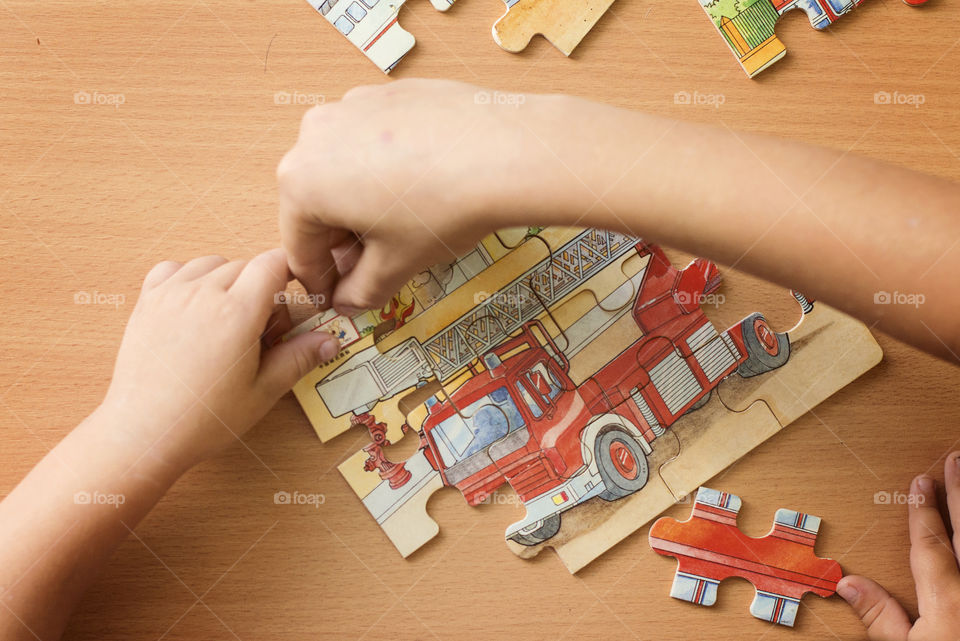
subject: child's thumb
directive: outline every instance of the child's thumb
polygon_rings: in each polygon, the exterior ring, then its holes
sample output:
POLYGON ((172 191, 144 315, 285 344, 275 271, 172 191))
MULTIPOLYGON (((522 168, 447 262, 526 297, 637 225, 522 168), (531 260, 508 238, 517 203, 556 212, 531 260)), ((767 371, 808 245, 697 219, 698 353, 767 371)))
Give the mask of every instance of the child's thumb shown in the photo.
POLYGON ((277 397, 290 389, 298 381, 319 365, 333 359, 339 353, 339 340, 328 332, 316 331, 302 334, 291 339, 277 344, 265 352, 262 357, 259 376, 263 384, 277 397))
POLYGON ((911 623, 907 614, 901 605, 882 587, 871 579, 855 575, 848 575, 841 579, 837 587, 837 592, 853 609, 867 628, 867 638, 871 641, 906 641, 911 628, 911 623))

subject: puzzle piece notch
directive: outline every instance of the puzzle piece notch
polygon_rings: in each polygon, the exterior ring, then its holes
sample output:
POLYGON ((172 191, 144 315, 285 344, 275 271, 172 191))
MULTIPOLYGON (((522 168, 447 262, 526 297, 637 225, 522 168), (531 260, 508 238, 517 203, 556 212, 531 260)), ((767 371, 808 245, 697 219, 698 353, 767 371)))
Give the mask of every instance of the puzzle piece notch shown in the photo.
POLYGON ((794 623, 801 598, 809 591, 823 597, 832 596, 843 573, 837 561, 816 557, 814 549, 821 520, 817 517, 782 508, 776 512, 772 529, 766 536, 758 538, 748 537, 735 524, 742 502, 736 495, 701 487, 698 491, 690 519, 682 522, 667 517, 657 520, 649 531, 649 544, 659 554, 677 558, 678 565, 671 593, 671 597, 707 606, 715 604, 719 582, 735 575, 754 584, 756 594, 749 611, 757 618, 788 626, 794 623))
MULTIPOLYGON (((307 2, 385 73, 389 73, 415 45, 415 37, 398 25, 398 13, 406 0, 307 0, 307 2)), ((431 4, 439 11, 447 11, 455 0, 431 0, 431 4)))
POLYGON ((519 52, 526 48, 533 36, 537 34, 542 35, 568 57, 612 4, 614 0, 505 0, 507 11, 493 26, 493 37, 499 46, 509 52, 519 52))

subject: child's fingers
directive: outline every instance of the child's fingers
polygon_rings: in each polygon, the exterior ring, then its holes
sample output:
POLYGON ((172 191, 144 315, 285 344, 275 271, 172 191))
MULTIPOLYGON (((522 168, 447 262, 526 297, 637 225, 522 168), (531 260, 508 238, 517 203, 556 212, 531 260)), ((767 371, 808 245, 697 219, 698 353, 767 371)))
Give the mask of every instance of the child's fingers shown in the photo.
POLYGON ((868 639, 872 641, 906 641, 912 625, 905 610, 884 588, 872 580, 861 576, 851 575, 843 577, 838 584, 837 592, 850 605, 866 627, 868 639))
POLYGON ((195 279, 203 276, 209 273, 215 269, 228 262, 226 258, 218 255, 211 255, 193 259, 188 262, 171 277, 172 281, 182 282, 195 279))
POLYGON ((215 269, 207 275, 207 278, 216 283, 225 289, 229 289, 233 284, 246 265, 248 261, 244 260, 234 260, 220 266, 215 269))
POLYGON ((960 575, 953 549, 937 505, 935 480, 922 474, 912 481, 908 505, 911 548, 911 567, 917 590, 920 617, 936 612, 939 599, 960 589, 960 575))
POLYGON ((397 247, 386 247, 381 243, 372 243, 365 246, 357 263, 339 282, 334 293, 334 305, 340 313, 352 314, 361 310, 374 309, 381 307, 399 290, 410 275, 402 259, 404 249, 397 247))
POLYGON ((270 396, 278 397, 290 389, 298 381, 320 364, 333 359, 339 351, 339 340, 327 332, 314 332, 305 333, 272 347, 263 354, 258 378, 270 396))
POLYGON ((947 503, 953 531, 953 546, 955 554, 960 554, 960 451, 951 453, 945 461, 945 482, 947 498, 947 503))
POLYGON ((317 220, 292 199, 283 196, 286 189, 296 189, 292 186, 284 187, 285 181, 294 180, 284 176, 284 165, 289 162, 286 157, 278 170, 281 184, 280 211, 279 224, 283 248, 287 251, 291 271, 302 284, 309 293, 323 296, 324 303, 323 308, 328 307, 331 294, 338 279, 338 275, 331 251, 332 247, 341 243, 349 234, 343 230, 332 229, 317 220))
POLYGON ((268 348, 272 347, 284 334, 292 328, 292 321, 289 312, 288 305, 281 303, 276 305, 267 322, 262 338, 263 344, 268 348))
POLYGON ((155 287, 168 279, 180 269, 184 265, 175 261, 164 261, 157 264, 148 272, 143 281, 142 290, 146 291, 155 287))
POLYGON ((258 255, 249 261, 242 269, 234 282, 229 289, 231 293, 257 306, 264 313, 257 323, 264 323, 274 308, 276 294, 284 290, 291 277, 285 253, 280 249, 275 249, 258 255))

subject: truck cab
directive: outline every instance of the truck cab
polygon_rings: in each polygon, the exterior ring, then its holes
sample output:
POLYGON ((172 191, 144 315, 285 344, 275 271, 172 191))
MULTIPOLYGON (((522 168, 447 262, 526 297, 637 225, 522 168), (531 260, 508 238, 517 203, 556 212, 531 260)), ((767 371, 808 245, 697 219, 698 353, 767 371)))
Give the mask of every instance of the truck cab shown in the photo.
POLYGON ((483 356, 484 371, 478 371, 445 402, 428 402, 429 414, 422 431, 428 459, 441 474, 445 484, 459 488, 472 506, 479 503, 505 482, 510 482, 524 502, 562 483, 566 475, 583 467, 578 429, 567 429, 587 421, 589 414, 583 401, 568 375, 569 364, 541 324, 536 320, 526 325, 519 336, 504 343, 483 356))

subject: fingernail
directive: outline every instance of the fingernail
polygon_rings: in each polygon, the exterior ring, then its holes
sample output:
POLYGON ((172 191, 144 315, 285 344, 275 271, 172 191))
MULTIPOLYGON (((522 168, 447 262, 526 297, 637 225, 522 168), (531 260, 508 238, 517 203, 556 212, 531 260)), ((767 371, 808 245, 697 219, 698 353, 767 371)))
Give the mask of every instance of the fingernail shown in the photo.
POLYGON ((319 349, 319 354, 322 361, 325 362, 332 360, 337 356, 340 350, 339 341, 335 339, 331 339, 324 342, 319 349))
POLYGON ((844 600, 850 604, 855 603, 860 594, 856 587, 849 582, 841 581, 837 587, 837 592, 844 600))
POLYGON ((925 475, 915 478, 915 490, 913 494, 915 498, 913 505, 918 507, 923 505, 928 501, 935 501, 935 483, 933 479, 925 475))
POLYGON ((957 471, 960 471, 960 451, 956 452, 954 452, 949 456, 953 458, 953 462, 957 469, 957 471))

